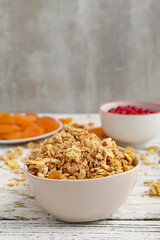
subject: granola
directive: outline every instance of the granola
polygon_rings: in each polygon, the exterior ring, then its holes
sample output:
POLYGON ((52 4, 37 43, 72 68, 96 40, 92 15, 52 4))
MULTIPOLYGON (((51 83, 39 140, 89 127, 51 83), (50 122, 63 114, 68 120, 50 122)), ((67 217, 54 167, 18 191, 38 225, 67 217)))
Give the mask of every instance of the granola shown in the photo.
POLYGON ((45 140, 39 149, 35 149, 31 150, 30 154, 26 163, 27 166, 30 173, 36 176, 45 178, 72 180, 87 179, 98 178, 118 174, 131 169, 134 167, 133 163, 135 156, 132 152, 127 151, 123 153, 116 147, 116 143, 110 138, 108 138, 101 140, 93 133, 89 133, 87 130, 79 128, 75 128, 72 126, 65 125, 62 131, 45 140))
MULTIPOLYGON (((10 170, 11 173, 19 174, 21 175, 21 179, 13 178, 8 180, 10 181, 14 180, 19 181, 25 181, 26 179, 25 175, 24 174, 23 168, 18 164, 19 161, 14 160, 20 158, 23 154, 23 148, 22 146, 18 146, 14 148, 12 148, 7 150, 5 154, 1 155, 0 156, 0 161, 4 161, 4 164, 10 167, 8 168, 6 168, 2 166, 0 167, 7 170, 10 170)), ((11 187, 14 186, 18 186, 19 183, 13 184, 15 183, 8 183, 7 185, 11 187)), ((21 161, 23 161, 22 159, 21 161)))
POLYGON ((23 152, 23 147, 19 146, 15 147, 17 148, 12 148, 7 150, 6 154, 2 155, 0 155, 0 160, 4 161, 8 160, 12 160, 16 158, 20 158, 18 157, 22 156, 23 152))
POLYGON ((149 190, 150 197, 151 196, 160 196, 160 182, 158 181, 159 182, 154 183, 156 182, 153 182, 149 190))
MULTIPOLYGON (((94 123, 92 122, 87 123, 89 124, 80 124, 77 122, 75 122, 75 123, 71 121, 72 122, 70 122, 66 124, 72 127, 84 129, 88 130, 92 130, 91 126, 92 128, 94 125, 94 123)), ((41 146, 42 145, 43 145, 44 140, 41 140, 37 142, 29 142, 26 144, 26 148, 31 149, 40 148, 41 146)))

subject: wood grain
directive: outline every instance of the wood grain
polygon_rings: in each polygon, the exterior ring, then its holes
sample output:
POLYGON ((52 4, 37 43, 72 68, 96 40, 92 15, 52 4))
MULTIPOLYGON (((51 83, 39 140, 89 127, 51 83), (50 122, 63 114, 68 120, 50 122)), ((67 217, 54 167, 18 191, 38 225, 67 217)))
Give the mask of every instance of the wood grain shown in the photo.
POLYGON ((118 1, 104 0, 27 0, 11 0, 0 0, 0 20, 1 24, 0 37, 0 109, 12 112, 25 112, 29 111, 38 112, 55 112, 59 113, 80 112, 97 112, 99 104, 110 100, 129 99, 160 101, 160 96, 159 92, 160 86, 160 70, 159 66, 160 58, 160 32, 159 28, 160 16, 160 1, 152 0, 138 1, 140 0, 122 0, 118 1))
POLYGON ((21 222, 17 221, 18 222, 12 221, 2 221, 1 224, 0 234, 0 238, 9 240, 14 239, 18 240, 23 239, 28 239, 32 240, 33 239, 62 240, 69 240, 82 239, 84 240, 99 239, 103 240, 108 239, 118 239, 122 240, 122 239, 126 240, 131 239, 131 240, 140 239, 148 239, 146 240, 155 239, 159 240, 160 236, 160 221, 102 221, 94 223, 76 224, 64 224, 58 221, 54 222, 47 221, 43 222, 35 221, 25 221, 21 222))

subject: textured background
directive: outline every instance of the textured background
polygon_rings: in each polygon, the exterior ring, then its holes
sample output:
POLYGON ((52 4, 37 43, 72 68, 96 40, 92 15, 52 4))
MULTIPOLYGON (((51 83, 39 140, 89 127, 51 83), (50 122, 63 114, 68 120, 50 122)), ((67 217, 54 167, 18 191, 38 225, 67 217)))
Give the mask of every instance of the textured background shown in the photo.
POLYGON ((13 112, 17 111, 24 112, 28 111, 41 112, 97 112, 99 104, 106 101, 122 99, 130 99, 147 100, 160 102, 160 1, 154 0, 120 0, 116 1, 112 0, 0 0, 0 109, 13 112))

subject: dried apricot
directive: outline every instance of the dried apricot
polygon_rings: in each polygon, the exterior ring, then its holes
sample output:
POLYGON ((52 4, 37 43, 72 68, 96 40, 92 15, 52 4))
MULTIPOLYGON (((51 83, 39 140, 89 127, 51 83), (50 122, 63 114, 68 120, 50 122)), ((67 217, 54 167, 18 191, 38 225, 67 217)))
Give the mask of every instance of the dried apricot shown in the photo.
POLYGON ((28 113, 24 116, 31 116, 35 117, 36 121, 39 117, 37 114, 33 113, 28 113))
POLYGON ((0 124, 9 125, 16 125, 15 121, 13 120, 11 115, 9 113, 3 112, 0 114, 0 124))
POLYGON ((32 115, 26 115, 25 118, 29 120, 33 123, 38 119, 34 116, 32 115))
POLYGON ((0 125, 15 125, 16 124, 14 120, 11 118, 5 118, 1 117, 3 118, 0 117, 0 125))
POLYGON ((0 134, 0 140, 5 140, 5 134, 0 134))
MULTIPOLYGON (((48 116, 40 117, 35 113, 26 113, 25 115, 19 114, 21 113, 16 113, 12 115, 6 112, 1 112, 0 115, 0 139, 4 139, 8 140, 25 138, 39 136, 45 133, 47 133, 55 130, 59 127, 59 123, 53 118, 48 116)), ((69 122, 73 119, 67 119, 63 120, 66 122, 69 122)))
POLYGON ((18 132, 9 133, 4 135, 4 139, 6 140, 10 140, 19 139, 23 138, 23 132, 22 131, 18 131, 18 132))
POLYGON ((14 119, 17 125, 22 126, 28 126, 32 124, 34 121, 35 123, 36 118, 32 116, 24 116, 18 113, 15 113, 12 118, 14 119))
POLYGON ((60 178, 62 174, 63 173, 58 172, 60 171, 56 171, 54 172, 50 172, 48 176, 48 178, 53 179, 60 179, 60 178))
POLYGON ((24 130, 23 137, 26 138, 34 137, 42 135, 44 133, 44 129, 36 124, 34 122, 33 124, 29 126, 24 130))
POLYGON ((63 124, 67 124, 72 122, 72 118, 61 118, 63 119, 59 119, 63 124))
POLYGON ((94 128, 87 130, 89 131, 87 132, 94 133, 99 137, 103 137, 105 134, 102 127, 96 127, 98 128, 94 128))
POLYGON ((46 133, 56 130, 59 126, 59 124, 54 118, 50 117, 49 117, 43 116, 45 117, 40 117, 36 122, 39 126, 43 127, 46 133))
POLYGON ((0 125, 0 133, 10 133, 20 131, 20 127, 16 125, 0 125))
POLYGON ((1 112, 0 117, 2 117, 7 118, 12 116, 8 113, 6 112, 1 112))

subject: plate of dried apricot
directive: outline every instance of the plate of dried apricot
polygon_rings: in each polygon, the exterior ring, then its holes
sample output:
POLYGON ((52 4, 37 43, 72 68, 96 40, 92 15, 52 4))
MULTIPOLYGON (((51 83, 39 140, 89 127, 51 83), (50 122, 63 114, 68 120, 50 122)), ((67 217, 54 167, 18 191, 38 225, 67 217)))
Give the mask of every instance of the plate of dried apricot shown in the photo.
POLYGON ((0 115, 0 144, 11 144, 22 143, 30 141, 39 140, 45 138, 46 138, 61 130, 63 126, 63 124, 61 121, 50 116, 40 116, 34 113, 30 113, 22 114, 18 113, 10 114, 6 112, 1 112, 0 115))

